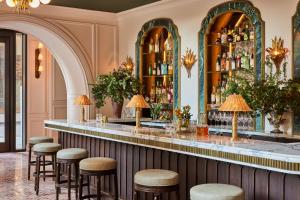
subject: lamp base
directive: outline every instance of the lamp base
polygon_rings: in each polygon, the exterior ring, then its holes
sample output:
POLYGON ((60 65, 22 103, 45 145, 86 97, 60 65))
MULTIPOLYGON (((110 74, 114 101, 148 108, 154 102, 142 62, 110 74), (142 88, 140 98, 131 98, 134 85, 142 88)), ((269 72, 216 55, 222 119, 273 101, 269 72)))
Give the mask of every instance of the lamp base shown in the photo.
POLYGON ((232 126, 232 136, 231 141, 235 141, 239 140, 237 129, 238 126, 237 121, 237 112, 235 112, 233 113, 232 126))

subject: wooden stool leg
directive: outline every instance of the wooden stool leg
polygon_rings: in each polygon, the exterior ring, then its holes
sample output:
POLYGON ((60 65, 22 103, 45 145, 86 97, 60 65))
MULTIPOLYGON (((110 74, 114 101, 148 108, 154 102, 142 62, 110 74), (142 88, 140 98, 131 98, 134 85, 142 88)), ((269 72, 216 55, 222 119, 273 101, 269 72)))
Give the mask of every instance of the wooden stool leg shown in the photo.
POLYGON ((56 179, 56 200, 58 200, 59 199, 60 187, 59 188, 60 180, 60 172, 61 164, 59 163, 57 163, 56 179))
MULTIPOLYGON (((53 174, 56 174, 57 170, 57 166, 56 153, 50 157, 52 157, 53 174)), ((53 181, 55 181, 55 178, 57 177, 53 177, 53 181)), ((60 176, 60 171, 59 174, 60 176)), ((60 192, 60 189, 59 190, 60 192)))
POLYGON ((29 148, 28 161, 28 180, 30 180, 31 172, 31 158, 32 154, 31 156, 32 152, 32 148, 31 144, 29 144, 29 148))
POLYGON ((101 200, 101 176, 97 176, 97 200, 101 200))
POLYGON ((115 196, 115 200, 118 200, 119 196, 118 195, 118 185, 117 172, 114 174, 114 182, 115 196))
POLYGON ((90 176, 87 176, 88 190, 88 195, 92 194, 90 192, 90 176))
POLYGON ((74 165, 75 177, 75 192, 76 200, 78 199, 78 186, 79 172, 79 163, 75 163, 74 165))
POLYGON ((35 180, 36 184, 36 195, 40 194, 39 193, 39 186, 40 172, 40 159, 41 161, 40 157, 42 156, 37 156, 36 161, 36 182, 35 180))
POLYGON ((45 170, 46 172, 46 167, 45 162, 46 160, 44 155, 43 158, 43 179, 45 183, 46 177, 46 173, 45 170))
POLYGON ((134 190, 134 200, 137 200, 137 192, 138 191, 134 190))
POLYGON ((79 180, 79 200, 82 200, 82 196, 83 184, 83 175, 80 175, 79 180))
POLYGON ((68 179, 68 199, 71 200, 71 164, 67 164, 68 179))

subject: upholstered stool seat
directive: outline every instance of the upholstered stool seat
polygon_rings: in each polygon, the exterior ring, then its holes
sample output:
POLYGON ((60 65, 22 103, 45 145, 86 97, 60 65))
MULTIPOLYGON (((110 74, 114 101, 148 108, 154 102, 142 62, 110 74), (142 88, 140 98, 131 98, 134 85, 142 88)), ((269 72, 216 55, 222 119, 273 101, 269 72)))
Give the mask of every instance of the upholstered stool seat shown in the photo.
POLYGON ((95 198, 95 197, 100 200, 102 195, 108 196, 116 200, 120 199, 119 198, 118 193, 117 171, 117 161, 111 158, 101 157, 94 157, 92 158, 88 158, 81 160, 79 164, 80 172, 79 198, 80 200, 85 199, 95 198), (84 187, 83 181, 84 177, 96 177, 97 183, 97 194, 93 194, 83 195, 83 185, 84 187), (102 176, 110 176, 111 174, 114 178, 114 194, 105 194, 101 192, 101 181, 100 181, 102 176))
MULTIPOLYGON (((79 178, 79 164, 81 160, 87 158, 88 156, 88 152, 86 149, 78 148, 69 148, 67 149, 63 149, 57 152, 57 170, 55 188, 56 186, 56 200, 60 199, 59 198, 59 195, 61 188, 67 188, 68 192, 68 199, 71 200, 71 189, 75 187, 75 191, 76 199, 78 199, 78 188, 79 178), (67 177, 65 180, 61 179, 61 165, 62 165, 66 166, 67 170, 67 177), (72 179, 72 172, 74 175, 74 179, 72 179)), ((89 182, 88 180, 88 184, 89 186, 89 182)))
POLYGON ((60 150, 61 149, 61 145, 56 143, 40 143, 33 146, 33 151, 36 152, 46 152, 44 153, 48 152, 46 153, 56 152, 60 150))
POLYGON ((171 171, 167 170, 155 169, 149 169, 147 170, 143 170, 136 173, 134 179, 135 183, 140 185, 149 186, 172 186, 177 185, 179 181, 179 177, 178 173, 171 171))
POLYGON ((51 143, 53 142, 53 138, 46 136, 37 136, 35 137, 31 137, 29 140, 29 144, 33 144, 31 145, 42 143, 51 143))
MULTIPOLYGON (((35 144, 44 143, 51 143, 53 142, 53 138, 46 136, 37 136, 35 137, 31 137, 29 140, 28 144, 29 149, 28 158, 28 180, 30 180, 31 172, 31 166, 35 166, 37 162, 31 159, 32 155, 32 148, 35 144)), ((53 160, 51 161, 47 161, 46 162, 45 157, 43 157, 43 162, 42 160, 41 164, 45 170, 45 166, 49 165, 53 165, 53 160)))
POLYGON ((176 172, 167 170, 159 169, 148 169, 137 172, 134 177, 134 199, 136 200, 140 199, 138 197, 139 193, 137 192, 153 193, 154 195, 154 199, 156 200, 160 199, 161 194, 163 193, 172 192, 176 192, 176 198, 179 199, 179 174, 176 172))
POLYGON ((45 181, 46 176, 47 177, 56 177, 56 153, 61 149, 61 145, 56 143, 38 143, 40 144, 35 144, 33 147, 33 151, 36 156, 36 172, 34 173, 35 179, 35 189, 37 196, 39 193, 39 183, 40 177, 43 177, 45 181), (45 165, 43 166, 43 170, 40 169, 40 167, 44 162, 45 164, 45 156, 51 156, 53 161, 53 170, 50 171, 45 169, 45 165), (41 161, 41 158, 43 158, 43 161, 41 161))
POLYGON ((74 159, 74 160, 87 158, 88 156, 88 151, 86 149, 78 148, 70 148, 68 149, 63 149, 57 152, 57 159, 67 159, 71 160, 74 159))
POLYGON ((99 171, 112 170, 117 168, 117 161, 113 159, 109 158, 101 157, 97 157, 93 158, 89 158, 85 159, 80 162, 80 168, 81 170, 92 171, 99 171))
POLYGON ((215 199, 222 200, 244 200, 244 193, 242 189, 236 186, 224 184, 203 184, 201 185, 195 186, 190 190, 190 194, 191 200, 217 200, 215 199))

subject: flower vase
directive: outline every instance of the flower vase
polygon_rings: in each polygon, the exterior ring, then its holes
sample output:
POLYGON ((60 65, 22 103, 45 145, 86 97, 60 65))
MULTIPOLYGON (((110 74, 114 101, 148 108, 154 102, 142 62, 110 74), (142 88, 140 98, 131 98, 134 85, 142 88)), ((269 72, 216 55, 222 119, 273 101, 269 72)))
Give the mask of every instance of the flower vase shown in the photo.
POLYGON ((177 132, 180 132, 182 128, 182 119, 178 119, 177 122, 177 127, 176 128, 177 132))
POLYGON ((280 130, 280 125, 284 123, 285 119, 282 118, 282 115, 270 114, 270 118, 268 118, 268 119, 270 123, 274 128, 271 132, 271 133, 280 134, 284 132, 280 130))

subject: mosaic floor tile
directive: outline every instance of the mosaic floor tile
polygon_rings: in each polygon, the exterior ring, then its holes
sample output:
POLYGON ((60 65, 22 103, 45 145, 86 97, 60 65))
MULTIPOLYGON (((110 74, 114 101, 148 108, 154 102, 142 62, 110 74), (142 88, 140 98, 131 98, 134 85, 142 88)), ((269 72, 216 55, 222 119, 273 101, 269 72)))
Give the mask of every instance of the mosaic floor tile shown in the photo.
MULTIPOLYGON (((55 200, 55 188, 53 178, 49 178, 44 182, 41 178, 40 183, 40 191, 37 197, 34 190, 34 179, 32 176, 30 181, 27 180, 27 159, 28 153, 0 153, 0 200, 55 200)), ((64 188, 60 196, 60 200, 67 200, 67 192, 64 188)), ((75 195, 73 191, 72 199, 75 199, 75 195)), ((34 171, 34 167, 32 167, 32 171, 34 171)))

